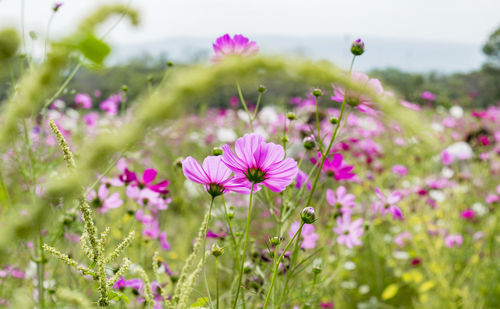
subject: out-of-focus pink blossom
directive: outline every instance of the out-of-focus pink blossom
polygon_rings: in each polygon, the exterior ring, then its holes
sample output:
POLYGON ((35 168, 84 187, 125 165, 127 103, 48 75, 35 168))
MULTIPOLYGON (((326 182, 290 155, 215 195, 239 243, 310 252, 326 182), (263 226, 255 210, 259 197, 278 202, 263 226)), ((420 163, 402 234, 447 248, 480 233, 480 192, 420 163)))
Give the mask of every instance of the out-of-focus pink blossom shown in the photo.
POLYGON ((328 189, 326 192, 326 199, 328 203, 332 206, 339 208, 340 212, 344 214, 350 214, 352 211, 352 209, 355 205, 354 201, 355 197, 353 194, 346 194, 346 188, 343 186, 339 186, 334 194, 334 190, 328 189))
MULTIPOLYGON (((363 94, 356 93, 352 91, 348 91, 346 103, 352 106, 357 108, 360 112, 368 114, 374 116, 377 114, 374 108, 374 104, 371 100, 367 95, 363 94)), ((351 78, 353 82, 358 83, 361 87, 365 88, 367 92, 371 92, 377 95, 381 95, 384 91, 382 85, 378 79, 369 78, 369 76, 363 73, 357 72, 351 72, 351 78)), ((338 102, 343 102, 345 95, 345 88, 341 86, 333 85, 334 91, 334 96, 331 97, 331 100, 338 102)))
POLYGON ((84 109, 90 109, 92 106, 92 101, 91 97, 87 94, 81 93, 75 95, 75 99, 74 100, 76 105, 84 109))
POLYGON ((394 165, 392 168, 393 173, 394 173, 399 176, 404 176, 408 173, 408 169, 403 165, 394 165))
MULTIPOLYGON (((302 229, 301 234, 303 241, 301 245, 302 250, 303 249, 311 249, 316 247, 316 242, 318 238, 319 237, 317 233, 315 233, 315 229, 314 225, 310 224, 305 224, 302 229)), ((296 221, 292 223, 292 224, 289 231, 289 235, 290 239, 292 238, 294 234, 299 230, 300 224, 298 221, 296 221)))
POLYGON ((402 212, 396 204, 400 201, 402 197, 401 192, 398 191, 392 192, 387 196, 382 193, 379 188, 375 187, 376 196, 380 199, 373 204, 373 213, 379 212, 383 215, 388 214, 392 214, 393 219, 403 219, 402 212))
POLYGON ((450 248, 460 246, 463 244, 463 239, 462 235, 458 234, 450 234, 445 237, 445 245, 450 248))
POLYGON ((465 209, 461 214, 461 216, 463 219, 470 220, 474 219, 476 215, 475 211, 471 209, 465 209))
POLYGON ((351 221, 351 217, 348 213, 338 217, 336 221, 337 225, 334 229, 334 231, 337 235, 337 244, 344 245, 348 248, 352 248, 355 246, 362 246, 361 236, 364 234, 363 221, 362 217, 352 222, 351 221))
POLYGON ((243 56, 244 57, 254 55, 259 52, 259 48, 256 42, 250 40, 246 37, 240 34, 236 34, 233 38, 228 34, 226 34, 216 39, 216 42, 213 44, 214 54, 211 59, 211 62, 214 63, 218 62, 231 55, 243 56))
POLYGON ((427 91, 425 91, 421 93, 421 98, 427 101, 432 102, 436 100, 436 95, 431 92, 427 91))

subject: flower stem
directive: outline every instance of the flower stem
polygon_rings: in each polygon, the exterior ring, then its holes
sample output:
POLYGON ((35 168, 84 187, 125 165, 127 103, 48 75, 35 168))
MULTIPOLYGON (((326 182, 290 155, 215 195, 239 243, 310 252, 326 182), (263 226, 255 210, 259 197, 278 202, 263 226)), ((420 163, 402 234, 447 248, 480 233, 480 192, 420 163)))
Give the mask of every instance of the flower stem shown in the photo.
MULTIPOLYGON (((319 177, 320 174, 325 161, 330 151, 334 141, 337 135, 343 116, 346 103, 348 90, 346 85, 344 98, 341 106, 341 110, 340 115, 338 121, 331 138, 327 149, 322 155, 319 167, 312 186, 306 205, 310 205, 311 200, 316 188, 319 177)), ((353 56, 348 73, 348 77, 350 81, 350 79, 353 66, 356 56, 353 56)))
POLYGON ((243 96, 239 82, 236 83, 237 87, 238 95, 244 109, 248 116, 251 129, 252 133, 254 131, 253 120, 252 114, 249 111, 243 96))
POLYGON ((318 145, 321 153, 323 154, 323 147, 320 133, 320 129, 319 110, 319 104, 318 97, 315 96, 316 115, 316 123, 317 133, 318 145))
POLYGON ((216 309, 219 309, 219 286, 218 269, 218 257, 216 257, 215 260, 215 268, 216 286, 216 309))
POLYGON ((273 273, 270 286, 267 294, 263 308, 263 309, 267 308, 267 307, 272 290, 275 282, 276 276, 278 272, 279 265, 284 256, 288 249, 295 239, 301 233, 304 223, 305 222, 301 222, 301 224, 299 228, 295 233, 292 238, 288 243, 280 256, 275 262, 273 273))
MULTIPOLYGON (((241 259, 241 264, 239 272, 238 280, 237 289, 235 297, 233 304, 233 309, 235 309, 237 305, 238 298, 241 285, 244 266, 246 252, 247 250, 248 241, 249 229, 251 218, 252 203, 253 199, 254 189, 255 183, 252 183, 249 200, 249 204, 247 218, 246 228, 245 235, 245 239, 244 246, 241 259)), ((244 297, 244 295, 241 296, 244 297)))

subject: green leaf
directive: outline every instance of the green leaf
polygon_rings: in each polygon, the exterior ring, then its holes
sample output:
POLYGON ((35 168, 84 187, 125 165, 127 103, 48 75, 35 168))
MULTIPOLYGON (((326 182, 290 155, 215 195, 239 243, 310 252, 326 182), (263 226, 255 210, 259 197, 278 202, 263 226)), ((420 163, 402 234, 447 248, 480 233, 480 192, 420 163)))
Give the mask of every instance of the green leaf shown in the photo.
POLYGON ((397 284, 389 284, 384 290, 381 297, 383 300, 387 300, 393 298, 397 293, 399 288, 397 284))
POLYGON ((108 293, 108 298, 111 300, 118 301, 122 300, 128 304, 129 302, 129 301, 128 297, 124 294, 118 291, 112 290, 111 289, 108 293))
POLYGON ((87 59, 96 64, 102 64, 105 59, 109 54, 111 52, 111 48, 103 41, 97 38, 93 34, 89 34, 77 43, 76 47, 85 57, 87 59))
POLYGON ((209 301, 210 300, 206 297, 202 297, 204 298, 198 298, 195 303, 194 303, 189 307, 192 308, 205 308, 205 305, 207 305, 209 301))

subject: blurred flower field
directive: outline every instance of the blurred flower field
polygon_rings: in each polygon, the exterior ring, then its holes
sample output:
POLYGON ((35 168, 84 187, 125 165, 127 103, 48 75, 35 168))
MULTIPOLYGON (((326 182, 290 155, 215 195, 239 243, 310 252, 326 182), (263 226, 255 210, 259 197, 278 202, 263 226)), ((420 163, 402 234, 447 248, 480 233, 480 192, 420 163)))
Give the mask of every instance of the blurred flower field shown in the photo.
MULTIPOLYGON (((22 308, 346 308, 500 308, 500 106, 498 101, 483 109, 436 106, 433 92, 421 93, 422 104, 405 101, 377 79, 356 71, 356 60, 370 50, 360 38, 345 48, 353 53, 351 66, 346 72, 329 63, 260 54, 258 44, 245 36, 226 34, 214 40, 211 62, 178 67, 170 63, 160 84, 143 90, 138 99, 128 100, 129 84, 111 94, 78 92, 63 100, 75 71, 82 66, 99 67, 110 50, 94 29, 113 14, 138 23, 137 12, 119 5, 105 7, 83 20, 75 35, 50 44, 45 61, 29 63, 18 80, 13 80, 0 114, 1 175, 0 184, 0 307, 22 308), (274 78, 277 84, 282 73, 310 89, 299 96, 287 97, 259 81, 274 78), (224 107, 189 108, 216 96, 224 107)), ((0 60, 2 71, 18 53, 19 38, 15 31, 0 31, 0 60)))

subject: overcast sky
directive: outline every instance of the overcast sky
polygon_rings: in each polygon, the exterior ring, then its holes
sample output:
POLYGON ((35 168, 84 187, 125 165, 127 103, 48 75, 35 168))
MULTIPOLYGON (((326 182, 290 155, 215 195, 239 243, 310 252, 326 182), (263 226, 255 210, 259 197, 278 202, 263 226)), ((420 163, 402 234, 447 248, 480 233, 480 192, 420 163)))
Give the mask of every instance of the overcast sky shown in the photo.
MULTIPOLYGON (((115 28, 109 38, 112 43, 131 43, 154 42, 167 37, 182 36, 193 36, 216 37, 224 33, 241 33, 249 35, 307 35, 370 36, 464 43, 481 44, 495 28, 500 25, 500 0, 299 0, 125 0, 117 1, 95 0, 66 0, 54 19, 51 30, 54 35, 62 35, 73 29, 76 22, 101 3, 114 3, 119 2, 129 4, 140 11, 142 21, 140 27, 133 30, 125 23, 115 28)), ((48 21, 54 1, 50 0, 25 0, 25 31, 35 30, 42 38, 46 30, 48 21)), ((7 25, 20 26, 21 6, 22 0, 0 0, 0 27, 7 25)))

